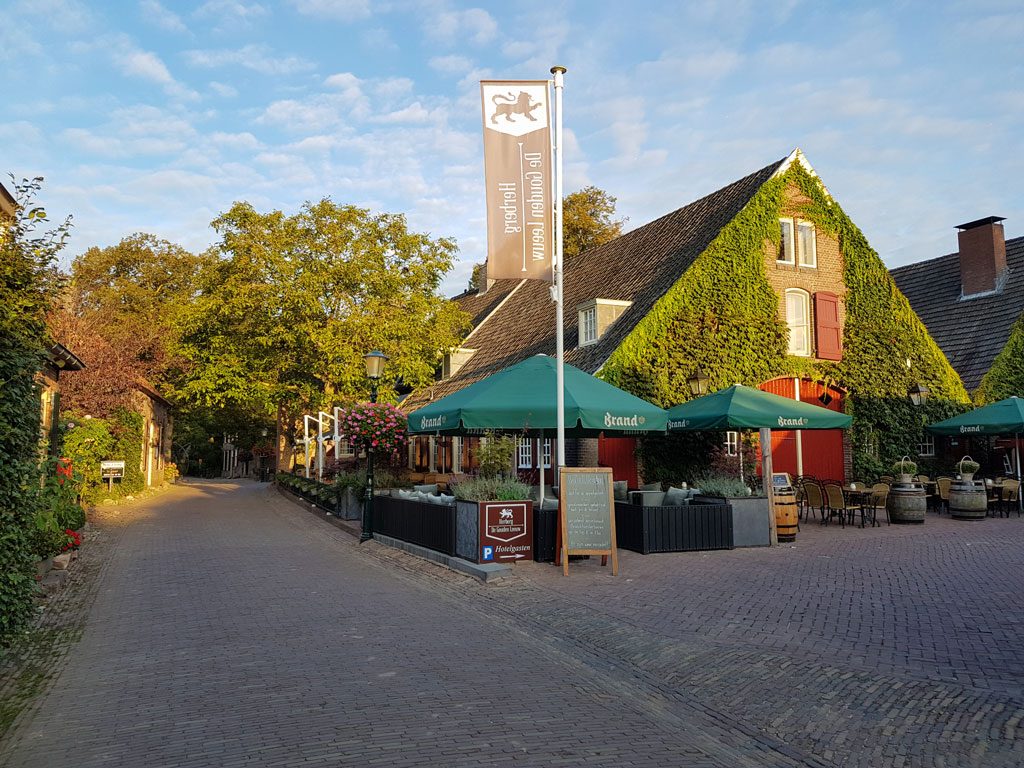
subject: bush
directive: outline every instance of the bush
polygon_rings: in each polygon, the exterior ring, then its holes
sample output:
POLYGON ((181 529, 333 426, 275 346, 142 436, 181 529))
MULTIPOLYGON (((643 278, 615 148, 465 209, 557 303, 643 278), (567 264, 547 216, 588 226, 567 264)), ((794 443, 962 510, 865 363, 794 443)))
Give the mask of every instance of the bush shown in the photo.
POLYGON ((501 477, 489 477, 479 476, 465 479, 452 483, 450 487, 456 499, 470 501, 506 501, 527 499, 530 490, 530 486, 518 480, 501 477))
POLYGON ((87 418, 70 415, 63 424, 63 451, 82 476, 82 496, 85 501, 94 502, 104 498, 114 498, 139 492, 145 487, 145 478, 141 466, 144 418, 139 414, 121 410, 109 419, 87 418), (112 491, 107 491, 107 483, 101 479, 100 463, 105 460, 121 460, 126 463, 123 478, 114 482, 112 491))
POLYGON ((733 497, 752 495, 750 488, 737 478, 718 475, 707 475, 693 479, 693 487, 700 490, 703 495, 733 497))
POLYGON ((516 439, 510 435, 498 436, 492 432, 488 432, 480 442, 476 450, 479 476, 483 478, 495 478, 507 474, 511 467, 516 448, 516 439))

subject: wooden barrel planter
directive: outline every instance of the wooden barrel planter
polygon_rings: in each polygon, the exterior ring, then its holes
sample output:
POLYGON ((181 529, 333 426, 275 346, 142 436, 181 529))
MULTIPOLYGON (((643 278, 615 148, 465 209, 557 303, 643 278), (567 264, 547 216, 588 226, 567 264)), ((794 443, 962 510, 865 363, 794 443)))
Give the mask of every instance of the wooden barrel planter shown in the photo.
POLYGON ((797 533, 799 517, 797 504, 795 495, 791 493, 775 493, 774 498, 774 509, 776 524, 777 538, 779 542, 790 542, 795 541, 797 533))
POLYGON ((966 481, 960 481, 952 484, 949 493, 949 509, 953 518, 961 520, 981 520, 987 517, 987 493, 984 485, 966 481))
POLYGON ((918 484, 897 484, 893 486, 888 495, 887 508, 891 521, 898 524, 919 524, 924 523, 927 506, 927 498, 924 487, 918 484))

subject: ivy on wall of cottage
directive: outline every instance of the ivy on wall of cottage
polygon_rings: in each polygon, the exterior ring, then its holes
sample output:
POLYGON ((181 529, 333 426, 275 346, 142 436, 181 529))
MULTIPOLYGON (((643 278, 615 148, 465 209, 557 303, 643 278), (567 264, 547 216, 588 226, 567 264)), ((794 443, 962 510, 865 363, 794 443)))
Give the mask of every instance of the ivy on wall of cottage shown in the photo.
POLYGON ((1006 343, 994 360, 989 370, 985 375, 974 395, 975 402, 980 405, 998 401, 1013 396, 1024 396, 1024 314, 1013 325, 1006 343))
MULTIPOLYGON (((752 386, 782 375, 825 380, 847 391, 846 406, 852 417, 853 474, 859 478, 875 477, 903 454, 914 455, 924 425, 964 411, 971 401, 959 378, 891 278, 886 267, 860 231, 815 178, 796 162, 785 173, 766 182, 608 359, 600 374, 605 380, 666 408, 691 398, 686 381, 699 365, 710 378, 709 392, 738 382, 752 386), (765 274, 765 243, 780 243, 779 219, 787 186, 796 187, 808 200, 798 208, 800 216, 814 222, 819 232, 836 236, 844 259, 845 302, 844 353, 842 362, 821 361, 788 355, 788 329, 779 316, 779 299, 765 274), (932 396, 923 408, 913 408, 906 392, 916 382, 928 387, 932 396)), ((645 466, 656 464, 654 443, 641 442, 637 453, 645 466)), ((680 473, 694 461, 681 449, 676 463, 680 473)), ((660 456, 665 480, 672 475, 660 456)))

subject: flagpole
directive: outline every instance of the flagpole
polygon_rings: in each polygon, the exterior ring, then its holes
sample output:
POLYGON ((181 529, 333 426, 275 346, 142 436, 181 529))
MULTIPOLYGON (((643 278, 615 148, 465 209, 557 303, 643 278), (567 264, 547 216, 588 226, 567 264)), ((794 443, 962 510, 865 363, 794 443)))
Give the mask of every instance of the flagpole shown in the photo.
POLYGON ((556 316, 556 375, 557 463, 559 468, 565 466, 565 424, 564 381, 564 327, 563 304, 563 251, 562 212, 563 185, 562 162, 562 92, 564 87, 563 78, 566 68, 561 66, 554 66, 550 70, 554 77, 555 113, 555 136, 554 147, 555 185, 554 218, 555 242, 554 265, 556 316))

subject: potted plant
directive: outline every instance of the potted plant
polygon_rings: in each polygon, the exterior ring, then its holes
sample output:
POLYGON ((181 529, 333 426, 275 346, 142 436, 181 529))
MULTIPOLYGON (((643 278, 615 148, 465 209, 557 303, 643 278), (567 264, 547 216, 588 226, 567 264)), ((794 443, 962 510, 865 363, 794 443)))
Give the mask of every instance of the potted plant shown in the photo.
POLYGON ((917 467, 916 463, 910 460, 908 456, 905 456, 893 464, 892 468, 897 477, 897 481, 901 484, 906 485, 910 485, 913 481, 913 477, 917 471, 917 467))
POLYGON ((980 469, 980 464, 972 460, 970 456, 964 456, 958 464, 958 472, 961 478, 964 483, 973 483, 974 474, 980 469))

